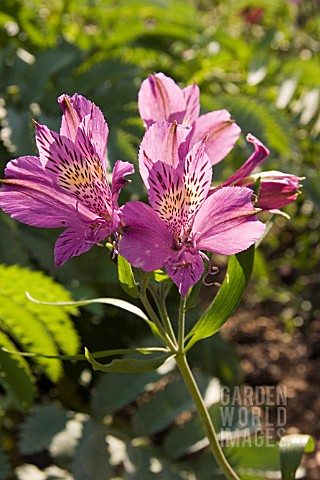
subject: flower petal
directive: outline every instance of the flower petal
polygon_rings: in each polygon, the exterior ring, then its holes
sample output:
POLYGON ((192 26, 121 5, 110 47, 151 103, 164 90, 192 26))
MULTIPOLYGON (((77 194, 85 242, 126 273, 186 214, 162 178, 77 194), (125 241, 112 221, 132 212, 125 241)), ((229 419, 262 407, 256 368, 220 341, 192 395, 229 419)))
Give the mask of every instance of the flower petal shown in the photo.
POLYGON ((242 187, 224 187, 214 191, 203 203, 195 218, 192 231, 196 245, 199 250, 208 250, 214 253, 225 255, 230 255, 245 250, 259 239, 265 231, 265 225, 258 220, 256 215, 257 211, 252 204, 252 190, 242 187))
POLYGON ((197 143, 188 154, 184 162, 181 162, 179 166, 175 168, 163 162, 156 162, 150 170, 148 179, 149 185, 148 194, 150 203, 159 216, 165 223, 171 234, 175 237, 183 237, 189 233, 194 217, 196 213, 207 196, 210 186, 212 174, 212 168, 208 157, 205 153, 205 141, 197 143))
POLYGON ((209 157, 205 152, 206 148, 206 140, 204 140, 195 144, 187 156, 185 161, 183 174, 184 190, 182 217, 182 223, 186 230, 189 230, 192 224, 195 215, 208 195, 212 178, 212 169, 209 157))
POLYGON ((102 240, 111 234, 112 229, 112 225, 104 222, 100 224, 98 219, 96 222, 86 223, 78 221, 78 223, 66 229, 58 238, 55 245, 55 249, 54 253, 55 257, 55 268, 59 267, 72 257, 78 256, 87 251, 95 244, 102 240))
POLYGON ((255 174, 250 177, 254 180, 261 179, 257 205, 260 209, 268 211, 281 208, 295 201, 300 192, 299 189, 301 186, 300 181, 304 179, 294 175, 276 171, 270 171, 268 172, 262 172, 259 174, 255 174))
POLYGON ((199 254, 196 251, 189 249, 176 251, 164 265, 168 274, 178 287, 180 295, 185 296, 188 292, 190 287, 196 284, 201 277, 204 270, 203 260, 199 254))
POLYGON ((122 214, 122 220, 125 224, 122 238, 119 244, 119 253, 127 259, 129 263, 135 267, 140 268, 146 271, 152 271, 161 268, 163 264, 170 256, 173 250, 173 240, 163 221, 158 216, 154 210, 149 206, 141 202, 129 202, 123 207, 122 214))
POLYGON ((188 136, 192 127, 179 125, 176 123, 159 122, 154 124, 153 124, 145 134, 141 143, 139 153, 139 167, 141 176, 147 188, 149 188, 148 178, 149 172, 155 162, 160 161, 172 166, 173 168, 177 168, 181 160, 184 159, 188 152, 188 136))
POLYGON ((251 174, 256 167, 266 160, 270 153, 270 152, 257 138, 250 134, 248 134, 246 138, 250 143, 253 143, 255 150, 253 154, 249 158, 240 168, 237 172, 236 172, 223 183, 223 186, 228 186, 236 183, 240 180, 246 177, 251 174))
POLYGON ((81 121, 86 115, 89 115, 92 107, 92 103, 80 95, 75 94, 71 97, 65 94, 63 94, 58 98, 58 102, 61 108, 63 113, 60 130, 60 134, 67 137, 74 142, 76 137, 77 131, 81 121))
POLYGON ((125 176, 134 173, 134 167, 131 163, 118 160, 115 164, 113 171, 112 180, 112 197, 113 205, 117 205, 117 201, 119 194, 121 190, 129 181, 125 179, 125 176))
POLYGON ((186 124, 193 125, 198 118, 200 113, 200 94, 199 87, 194 82, 193 84, 183 89, 183 93, 185 98, 186 105, 186 109, 182 124, 186 124))
POLYGON ((80 128, 88 139, 91 145, 93 145, 100 160, 104 163, 106 148, 108 137, 108 126, 100 109, 93 103, 80 95, 76 94, 71 97, 67 95, 61 95, 58 100, 63 112, 60 134, 67 137, 73 142, 77 144, 76 137, 77 137, 78 129, 80 128))
POLYGON ((154 75, 150 75, 147 79, 142 82, 138 97, 138 104, 140 115, 144 122, 146 128, 149 128, 153 123, 161 121, 173 122, 175 119, 178 123, 182 123, 186 109, 186 102, 185 97, 182 91, 174 81, 174 80, 166 76, 162 73, 158 73, 154 75))
POLYGON ((230 113, 225 110, 221 110, 208 113, 201 116, 196 120, 193 130, 191 140, 191 146, 207 137, 207 142, 206 151, 210 159, 212 165, 214 165, 221 161, 231 150, 239 137, 241 131, 239 127, 231 118, 230 113))
POLYGON ((29 225, 50 228, 64 227, 73 223, 75 218, 91 222, 97 217, 83 205, 77 205, 77 200, 66 193, 60 188, 55 185, 47 171, 45 171, 41 165, 38 157, 21 157, 10 162, 5 171, 6 179, 2 181, 3 185, 0 191, 0 205, 3 210, 14 218, 29 225))
POLYGON ((102 113, 94 104, 92 110, 88 116, 84 116, 79 126, 75 140, 75 144, 80 149, 85 139, 86 148, 89 154, 94 155, 98 157, 105 171, 106 171, 106 150, 109 130, 102 113))
POLYGON ((148 181, 149 185, 148 193, 149 201, 153 208, 166 225, 172 236, 178 237, 182 235, 183 223, 182 225, 183 207, 185 200, 185 189, 183 181, 183 174, 182 165, 179 165, 176 169, 166 163, 158 161, 154 164, 149 173, 148 181))
POLYGON ((92 211, 99 215, 111 215, 112 202, 111 197, 111 191, 106 178, 104 169, 99 159, 95 156, 87 157, 79 150, 69 138, 60 135, 50 130, 45 126, 36 124, 36 135, 37 145, 39 150, 41 163, 45 166, 46 170, 51 177, 54 183, 66 192, 77 199, 92 211))

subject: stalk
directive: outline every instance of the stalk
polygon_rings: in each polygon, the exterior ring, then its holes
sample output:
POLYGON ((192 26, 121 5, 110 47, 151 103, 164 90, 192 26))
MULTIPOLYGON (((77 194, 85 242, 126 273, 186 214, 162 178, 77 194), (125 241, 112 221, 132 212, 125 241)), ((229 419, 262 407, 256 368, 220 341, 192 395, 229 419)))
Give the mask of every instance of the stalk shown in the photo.
POLYGON ((219 443, 216 432, 208 411, 194 377, 187 361, 185 347, 184 349, 185 326, 185 317, 186 297, 181 297, 179 312, 179 335, 178 340, 179 350, 175 356, 178 367, 186 385, 192 397, 203 425, 213 454, 217 462, 225 476, 227 480, 241 480, 234 471, 228 462, 219 443))
POLYGON ((146 289, 143 289, 143 290, 140 295, 140 299, 146 310, 149 316, 150 320, 154 323, 158 330, 160 336, 165 345, 167 345, 172 352, 176 352, 177 350, 176 344, 173 342, 168 333, 167 333, 149 301, 147 297, 146 289))
POLYGON ((167 310, 165 300, 167 295, 163 291, 163 287, 161 284, 159 287, 161 290, 159 295, 152 285, 148 285, 149 290, 151 293, 156 304, 163 325, 165 330, 169 336, 175 346, 177 346, 177 341, 175 335, 167 310))
POLYGON ((240 478, 232 468, 228 462, 219 443, 216 432, 208 411, 192 373, 187 361, 185 353, 178 353, 175 358, 181 374, 192 397, 205 430, 213 455, 225 476, 229 480, 240 480, 240 478))

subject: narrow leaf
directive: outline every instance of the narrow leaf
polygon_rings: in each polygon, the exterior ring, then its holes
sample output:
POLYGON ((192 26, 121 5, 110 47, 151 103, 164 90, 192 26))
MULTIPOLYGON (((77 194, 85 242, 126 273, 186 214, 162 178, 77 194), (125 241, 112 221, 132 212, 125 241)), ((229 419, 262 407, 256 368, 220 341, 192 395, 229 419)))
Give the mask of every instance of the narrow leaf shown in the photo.
POLYGON ((314 449, 314 442, 312 437, 308 435, 296 434, 288 435, 282 437, 279 443, 280 449, 280 462, 281 468, 282 480, 294 480, 298 468, 301 462, 303 453, 306 452, 312 452, 314 449))
POLYGON ((151 359, 143 360, 135 358, 131 358, 115 359, 108 364, 102 364, 96 361, 88 350, 89 349, 85 349, 85 354, 87 359, 92 366, 94 370, 97 370, 110 373, 117 372, 145 372, 155 370, 163 364, 171 355, 170 353, 154 357, 151 359))
MULTIPOLYGON (((132 353, 151 354, 159 352, 167 352, 167 349, 162 347, 139 347, 135 348, 131 348, 117 349, 105 350, 92 353, 93 358, 101 358, 110 356, 121 355, 132 353)), ((6 353, 18 356, 25 357, 40 357, 52 359, 56 358, 61 360, 80 361, 86 359, 85 354, 71 355, 49 355, 40 353, 22 352, 15 350, 9 349, 1 346, 1 350, 6 353)))
POLYGON ((151 321, 148 318, 142 310, 138 307, 124 300, 112 298, 99 298, 79 301, 69 302, 45 302, 34 299, 27 291, 26 293, 27 297, 33 302, 44 305, 67 306, 83 306, 92 304, 99 303, 110 305, 120 308, 129 312, 139 317, 145 321, 155 335, 159 337, 160 335, 158 330, 155 324, 151 321))
POLYGON ((119 255, 117 257, 118 275, 120 284, 124 291, 134 298, 138 298, 139 294, 136 282, 135 281, 132 269, 130 264, 123 256, 119 255))
POLYGON ((211 336, 219 330, 221 326, 225 323, 232 314, 239 303, 243 293, 249 281, 252 272, 254 260, 254 245, 247 250, 236 255, 230 257, 225 279, 219 291, 211 304, 205 313, 200 318, 196 324, 189 333, 187 338, 190 338, 187 348, 188 349, 198 341, 211 336))
POLYGON ((99 298, 86 300, 67 302, 47 302, 38 300, 34 298, 27 292, 26 293, 27 298, 35 303, 43 305, 60 306, 84 306, 92 304, 99 303, 110 305, 120 308, 129 312, 141 318, 148 323, 149 321, 147 317, 142 310, 134 305, 130 304, 130 303, 120 299, 110 298, 99 298))

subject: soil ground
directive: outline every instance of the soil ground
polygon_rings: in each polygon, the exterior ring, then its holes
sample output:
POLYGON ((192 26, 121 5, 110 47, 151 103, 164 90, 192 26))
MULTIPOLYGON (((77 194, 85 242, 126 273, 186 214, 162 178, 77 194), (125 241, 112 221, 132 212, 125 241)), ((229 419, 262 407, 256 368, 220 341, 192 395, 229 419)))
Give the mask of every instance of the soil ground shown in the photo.
MULTIPOLYGON (((309 434, 313 436, 316 446, 314 454, 304 454, 303 464, 306 469, 306 480, 320 480, 320 319, 314 319, 305 330, 296 328, 293 332, 288 333, 269 304, 267 313, 265 308, 250 310, 238 310, 222 329, 223 336, 233 343, 241 359, 241 363, 245 376, 245 385, 252 387, 253 391, 259 391, 285 392, 287 398, 285 408, 285 434, 298 433, 309 434)), ((274 408, 273 413, 273 422, 277 423, 274 408)), ((261 414, 265 411, 263 406, 261 414)))

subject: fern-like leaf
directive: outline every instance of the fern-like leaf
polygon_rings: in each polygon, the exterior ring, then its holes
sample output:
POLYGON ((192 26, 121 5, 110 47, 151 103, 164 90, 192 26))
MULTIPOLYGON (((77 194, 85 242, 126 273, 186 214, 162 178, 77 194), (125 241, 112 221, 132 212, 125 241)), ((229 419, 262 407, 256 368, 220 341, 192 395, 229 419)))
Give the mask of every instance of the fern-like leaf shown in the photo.
POLYGON ((294 144, 294 132, 293 125, 286 118, 275 106, 268 104, 262 99, 241 95, 234 97, 230 95, 220 96, 219 100, 203 95, 202 98, 204 107, 209 110, 222 108, 226 108, 230 112, 245 134, 251 133, 267 143, 269 148, 277 153, 289 156, 292 150, 296 147, 294 144))
MULTIPOLYGON (((79 338, 71 320, 68 314, 77 314, 77 309, 73 306, 63 308, 59 307, 46 306, 33 303, 27 298, 25 293, 27 289, 33 297, 46 301, 68 301, 72 300, 68 292, 50 278, 39 272, 34 272, 15 266, 9 266, 0 265, 0 329, 17 345, 25 351, 37 354, 57 355, 61 352, 72 355, 78 352, 79 338)), ((56 381, 62 373, 62 362, 58 359, 51 359, 40 357, 35 357, 35 361, 43 368, 45 373, 52 381, 56 381)), ((16 350, 16 348, 8 348, 8 350, 16 350)))

